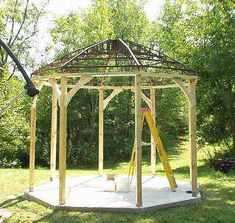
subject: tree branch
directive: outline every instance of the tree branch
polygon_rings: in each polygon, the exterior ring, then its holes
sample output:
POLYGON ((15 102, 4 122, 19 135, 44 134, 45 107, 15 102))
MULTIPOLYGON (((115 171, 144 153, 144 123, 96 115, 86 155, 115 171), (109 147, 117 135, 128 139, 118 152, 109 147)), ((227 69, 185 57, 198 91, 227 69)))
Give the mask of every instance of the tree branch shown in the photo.
POLYGON ((9 46, 13 37, 15 23, 15 19, 16 9, 18 2, 18 0, 15 1, 15 2, 13 14, 12 20, 12 24, 10 33, 10 37, 8 41, 8 44, 9 46))
POLYGON ((14 43, 18 37, 22 29, 25 22, 27 16, 28 8, 29 0, 27 0, 26 3, 26 5, 24 11, 23 19, 17 32, 13 40, 9 45, 11 47, 14 43))

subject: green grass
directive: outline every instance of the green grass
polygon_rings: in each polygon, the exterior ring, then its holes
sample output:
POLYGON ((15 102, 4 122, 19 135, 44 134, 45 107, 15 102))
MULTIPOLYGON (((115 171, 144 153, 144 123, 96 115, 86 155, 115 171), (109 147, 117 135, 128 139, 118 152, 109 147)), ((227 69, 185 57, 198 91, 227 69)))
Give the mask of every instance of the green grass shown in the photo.
MULTIPOLYGON (((177 207, 163 210, 153 211, 142 213, 116 213, 106 212, 102 213, 90 212, 85 213, 81 212, 64 211, 54 210, 34 202, 26 201, 22 196, 27 189, 28 177, 28 169, 0 169, 0 208, 5 208, 10 210, 14 213, 12 217, 6 221, 11 223, 28 222, 56 222, 60 223, 85 222, 97 222, 112 223, 117 222, 140 223, 167 223, 180 223, 213 222, 217 223, 221 222, 235 222, 235 180, 234 178, 235 170, 226 175, 212 170, 204 163, 204 151, 211 148, 207 147, 199 151, 198 158, 198 180, 203 201, 199 204, 195 204, 177 207)), ((177 179, 183 179, 188 180, 189 176, 189 170, 188 166, 189 160, 189 156, 186 143, 182 143, 176 148, 171 148, 168 153, 170 153, 171 165, 174 170, 175 175, 177 179)), ((49 179, 49 170, 41 169, 36 169, 36 184, 39 184, 49 179)), ((128 163, 122 163, 104 171, 111 173, 126 173, 128 163)), ((75 176, 87 174, 97 174, 96 170, 67 170, 68 176, 75 176)), ((144 161, 143 168, 144 175, 150 174, 150 170, 148 161, 144 161)), ((158 161, 157 167, 158 175, 164 175, 163 170, 161 165, 158 161)))

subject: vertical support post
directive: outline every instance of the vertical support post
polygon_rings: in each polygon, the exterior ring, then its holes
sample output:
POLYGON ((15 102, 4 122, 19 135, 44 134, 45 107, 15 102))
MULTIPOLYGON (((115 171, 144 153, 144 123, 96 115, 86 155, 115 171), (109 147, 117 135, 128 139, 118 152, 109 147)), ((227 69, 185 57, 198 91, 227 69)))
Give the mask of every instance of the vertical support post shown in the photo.
POLYGON ((50 168, 51 174, 50 179, 51 181, 55 180, 56 176, 56 153, 57 135, 57 95, 55 87, 56 81, 57 80, 53 79, 50 81, 53 83, 52 88, 52 104, 51 121, 51 145, 50 162, 50 168))
MULTIPOLYGON (((156 173, 156 146, 154 144, 154 140, 151 134, 151 171, 152 175, 155 175, 156 173)), ((151 88, 150 91, 151 109, 150 107, 152 115, 154 121, 155 123, 156 113, 156 98, 155 100, 156 95, 156 93, 155 95, 156 90, 151 88)))
MULTIPOLYGON (((190 153, 190 176, 192 187, 192 196, 195 197, 197 196, 197 157, 196 138, 196 105, 195 103, 193 107, 189 102, 189 135, 190 153)), ((195 90, 196 80, 190 80, 189 85, 189 89, 192 96, 195 100, 195 90)))
POLYGON ((65 194, 66 166, 66 157, 67 137, 67 108, 66 104, 67 84, 67 77, 61 77, 61 88, 60 107, 60 118, 59 147, 59 204, 61 205, 65 204, 65 194))
POLYGON ((31 120, 30 137, 30 156, 29 167, 30 171, 29 176, 29 191, 33 191, 35 182, 35 175, 34 177, 35 171, 35 154, 36 136, 36 106, 37 96, 38 95, 34 96, 32 100, 31 111, 31 120))
POLYGON ((104 96, 104 91, 103 89, 99 89, 99 165, 98 163, 99 168, 99 172, 102 173, 103 169, 103 165, 104 149, 103 141, 104 139, 104 100, 103 102, 104 96))
POLYGON ((136 190, 136 206, 138 207, 142 207, 142 132, 141 113, 141 74, 136 74, 135 79, 135 136, 137 148, 136 153, 136 169, 137 173, 136 190))

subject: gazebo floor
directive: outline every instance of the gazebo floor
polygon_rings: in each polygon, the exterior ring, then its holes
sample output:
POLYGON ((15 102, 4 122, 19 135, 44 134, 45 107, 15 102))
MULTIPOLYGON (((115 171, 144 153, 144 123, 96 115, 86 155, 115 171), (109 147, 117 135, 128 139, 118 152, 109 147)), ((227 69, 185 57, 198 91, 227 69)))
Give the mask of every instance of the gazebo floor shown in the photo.
POLYGON ((66 179, 66 204, 61 206, 58 204, 59 196, 59 184, 58 179, 52 182, 48 182, 36 187, 33 192, 26 193, 26 198, 30 200, 48 205, 53 208, 68 209, 82 211, 89 211, 91 210, 104 211, 108 210, 113 211, 133 211, 140 210, 144 211, 147 210, 160 209, 180 205, 191 203, 200 202, 201 198, 200 193, 198 193, 197 197, 192 197, 192 193, 186 193, 186 191, 191 190, 191 185, 186 182, 177 180, 178 187, 175 192, 172 192, 166 177, 159 177, 143 176, 142 183, 143 181, 143 207, 137 209, 136 205, 135 177, 133 178, 132 189, 128 192, 104 192, 106 177, 104 176, 94 175, 92 176, 83 176, 66 179))

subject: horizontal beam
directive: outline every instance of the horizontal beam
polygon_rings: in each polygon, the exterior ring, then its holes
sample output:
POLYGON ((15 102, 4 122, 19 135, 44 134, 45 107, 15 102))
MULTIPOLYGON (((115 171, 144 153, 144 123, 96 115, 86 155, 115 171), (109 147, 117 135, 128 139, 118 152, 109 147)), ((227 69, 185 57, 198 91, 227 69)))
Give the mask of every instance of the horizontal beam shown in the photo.
MULTIPOLYGON (((82 86, 81 89, 86 89, 97 90, 101 89, 106 90, 112 90, 116 89, 129 90, 134 90, 135 87, 133 86, 82 86)), ((172 85, 167 85, 151 86, 141 86, 141 89, 157 89, 174 88, 178 88, 180 87, 176 84, 170 84, 172 85)), ((67 85, 68 88, 72 88, 75 86, 73 85, 67 85)))
POLYGON ((90 76, 91 77, 112 77, 110 76, 115 77, 128 77, 132 76, 135 77, 137 72, 107 72, 109 73, 101 72, 85 73, 87 72, 83 73, 65 73, 59 74, 59 76, 76 77, 90 76))
POLYGON ((150 72, 137 71, 135 72, 107 72, 109 73, 101 72, 96 72, 72 73, 64 73, 54 76, 36 76, 31 79, 34 80, 47 80, 50 78, 60 79, 60 78, 64 76, 69 77, 82 77, 86 76, 95 77, 111 77, 109 76, 118 77, 126 77, 131 76, 135 77, 137 73, 140 74, 142 74, 142 77, 148 77, 165 78, 167 79, 180 78, 184 80, 196 80, 199 78, 196 76, 185 75, 175 74, 158 73, 150 72))
POLYGON ((173 74, 157 73, 146 72, 141 76, 146 77, 150 77, 163 78, 170 79, 179 78, 185 80, 197 80, 198 78, 198 76, 184 75, 177 74, 173 74))
MULTIPOLYGON (((124 90, 133 90, 134 88, 134 86, 92 86, 86 85, 79 88, 83 89, 98 90, 100 89, 107 90, 121 89, 124 90)), ((166 85, 150 86, 141 86, 142 91, 144 89, 158 89, 175 88, 179 88, 179 85, 175 84, 169 84, 171 85, 166 85)), ((75 85, 68 84, 67 87, 68 88, 73 88, 75 85)), ((46 82, 42 82, 44 83, 44 86, 50 86, 52 85, 46 82)), ((58 86, 60 86, 59 84, 58 86)))
POLYGON ((48 80, 50 78, 60 79, 64 76, 73 78, 74 77, 85 77, 83 76, 90 77, 108 77, 112 76, 125 77, 132 76, 134 77, 138 71, 134 72, 107 72, 109 73, 101 72, 90 72, 72 73, 61 73, 57 75, 53 76, 35 76, 31 79, 34 80, 48 80))

